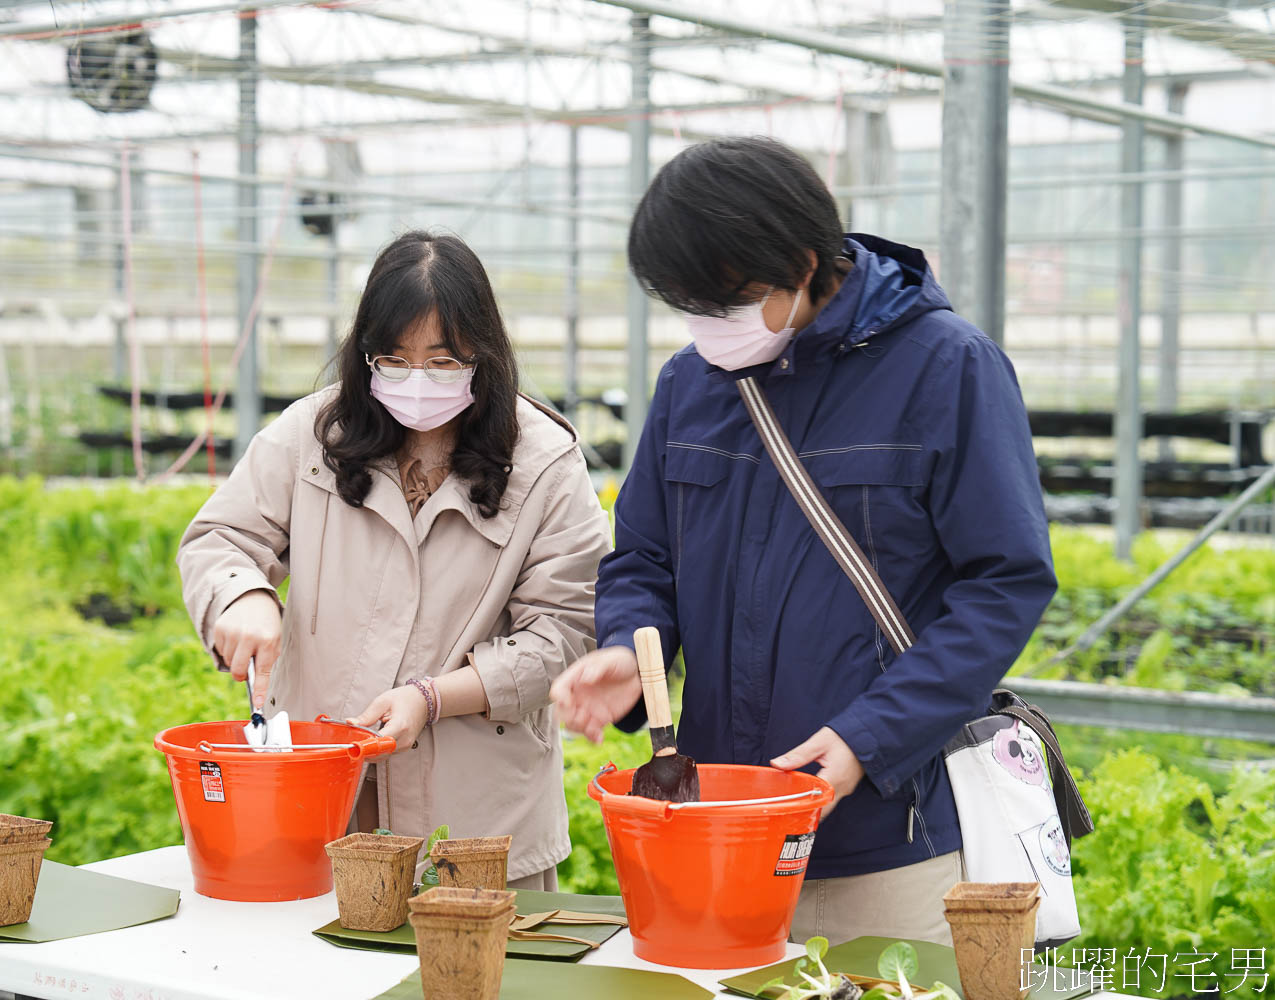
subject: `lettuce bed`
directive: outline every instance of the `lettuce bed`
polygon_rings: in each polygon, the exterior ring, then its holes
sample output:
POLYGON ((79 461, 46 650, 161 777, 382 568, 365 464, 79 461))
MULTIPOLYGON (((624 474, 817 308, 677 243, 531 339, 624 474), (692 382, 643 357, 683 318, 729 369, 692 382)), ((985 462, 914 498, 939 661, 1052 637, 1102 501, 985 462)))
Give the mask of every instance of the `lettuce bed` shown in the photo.
MULTIPOLYGON (((153 734, 171 724, 242 715, 243 690, 212 670, 185 617, 173 557, 182 529, 209 492, 208 486, 47 488, 40 481, 0 479, 0 733, 0 810, 56 820, 51 858, 71 865, 181 842, 162 756, 152 749, 153 734)), ((1151 996, 1190 996, 1209 955, 1223 995, 1250 996, 1264 978, 1253 970, 1244 983, 1236 965, 1262 963, 1266 972, 1275 964, 1275 773, 1225 766, 1238 756, 1275 756, 1270 747, 1193 738, 1063 729, 1062 738, 1079 770, 1099 831, 1077 844, 1075 862, 1084 935, 1061 956, 1112 965, 1114 989, 1151 996), (1138 985, 1122 978, 1130 951, 1153 959, 1138 985), (1161 990, 1156 962, 1163 953, 1169 967, 1161 990)), ((1203 551, 1153 594, 1107 642, 1048 676, 1172 688, 1275 694, 1275 551, 1203 551)), ((1105 540, 1081 529, 1054 529, 1061 591, 1019 665, 1040 664, 1167 555, 1178 542, 1149 534, 1139 542, 1136 567, 1118 564, 1105 540)), ((635 766, 650 754, 645 735, 611 734, 601 748, 576 738, 567 740, 565 782, 574 852, 559 870, 564 891, 618 892, 599 812, 584 790, 601 763, 635 766)))

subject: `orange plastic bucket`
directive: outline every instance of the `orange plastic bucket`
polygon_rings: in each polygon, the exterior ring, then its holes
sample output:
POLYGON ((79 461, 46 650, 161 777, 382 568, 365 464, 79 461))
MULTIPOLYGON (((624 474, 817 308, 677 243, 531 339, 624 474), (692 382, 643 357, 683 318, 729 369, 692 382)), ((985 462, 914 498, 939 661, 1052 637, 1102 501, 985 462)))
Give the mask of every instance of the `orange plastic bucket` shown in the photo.
POLYGON ((589 784, 588 794, 600 804, 637 957, 656 963, 687 968, 728 969, 767 965, 782 959, 820 813, 834 796, 829 783, 808 774, 755 766, 702 764, 698 766, 702 797, 699 803, 674 804, 628 795, 634 770, 605 769, 589 784))
POLYGON ((293 743, 353 744, 345 748, 263 752, 250 751, 244 737, 242 720, 185 725, 164 730, 155 737, 154 746, 165 754, 197 893, 215 898, 242 901, 285 901, 324 895, 332 889, 332 870, 324 846, 346 833, 364 760, 394 751, 395 740, 320 716, 314 723, 291 722, 293 743), (209 744, 241 744, 244 749, 212 749, 209 744))

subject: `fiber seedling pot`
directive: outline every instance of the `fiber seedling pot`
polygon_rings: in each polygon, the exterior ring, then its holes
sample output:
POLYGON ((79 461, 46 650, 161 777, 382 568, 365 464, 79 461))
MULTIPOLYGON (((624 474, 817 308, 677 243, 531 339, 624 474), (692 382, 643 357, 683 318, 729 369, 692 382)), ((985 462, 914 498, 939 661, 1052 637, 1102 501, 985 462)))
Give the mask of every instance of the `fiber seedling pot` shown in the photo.
POLYGON ((1021 1000, 1027 995, 1031 977, 1024 975, 1024 966, 1029 966, 1034 950, 1036 916, 1040 901, 1038 883, 984 883, 962 882, 956 884, 944 897, 946 919, 950 926, 961 983, 966 1000, 1021 1000))
POLYGON ((411 922, 416 938, 424 1000, 499 1000, 508 929, 514 913, 516 895, 513 891, 435 887, 409 901, 411 922))
POLYGON ((503 890, 507 883, 507 865, 512 835, 498 837, 454 839, 436 841, 431 849, 431 859, 438 873, 440 886, 446 887, 503 890))
POLYGON ((52 842, 46 837, 38 840, 0 845, 0 926, 22 923, 29 919, 34 900, 44 853, 52 842))
POLYGON ((47 836, 53 824, 49 821, 5 814, 0 814, 0 845, 37 841, 47 836))
POLYGON ((325 849, 331 861, 341 925, 347 929, 385 932, 401 926, 408 918, 408 901, 413 887, 416 859, 425 842, 422 838, 356 833, 326 844, 325 849))

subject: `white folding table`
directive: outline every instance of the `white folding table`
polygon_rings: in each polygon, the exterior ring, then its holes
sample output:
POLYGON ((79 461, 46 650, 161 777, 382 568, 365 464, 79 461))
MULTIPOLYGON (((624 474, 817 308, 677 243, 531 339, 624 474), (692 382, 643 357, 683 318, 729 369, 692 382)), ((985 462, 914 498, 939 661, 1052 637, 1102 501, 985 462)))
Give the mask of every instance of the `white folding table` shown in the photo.
MULTIPOLYGON (((185 848, 176 846, 86 865, 91 870, 180 890, 182 900, 174 917, 120 930, 39 944, 0 943, 0 989, 45 1000, 338 1000, 369 1000, 398 983, 418 966, 415 956, 339 948, 310 933, 337 917, 335 894, 284 903, 240 903, 213 899, 196 894, 185 848)), ((627 928, 581 960, 588 963, 675 973, 718 993, 717 980, 746 970, 682 970, 651 964, 635 957, 627 928)), ((803 953, 799 945, 789 945, 791 957, 803 953)), ((1118 994, 1098 994, 1107 1000, 1118 994)))

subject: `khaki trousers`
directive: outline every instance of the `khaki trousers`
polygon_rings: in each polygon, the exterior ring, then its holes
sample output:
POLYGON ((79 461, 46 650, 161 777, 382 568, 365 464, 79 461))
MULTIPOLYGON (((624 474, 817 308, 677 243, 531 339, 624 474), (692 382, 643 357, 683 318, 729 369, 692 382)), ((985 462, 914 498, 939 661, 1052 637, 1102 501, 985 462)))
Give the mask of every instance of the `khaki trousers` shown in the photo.
POLYGON ((558 892, 558 881, 556 868, 551 868, 519 879, 509 880, 507 884, 507 889, 531 889, 550 892, 558 892))
POLYGON ((856 876, 805 881, 801 891, 789 939, 800 944, 813 935, 824 936, 834 945, 863 936, 878 936, 931 942, 951 946, 952 940, 944 914, 943 895, 957 882, 965 878, 961 851, 956 851, 904 867, 856 876))

